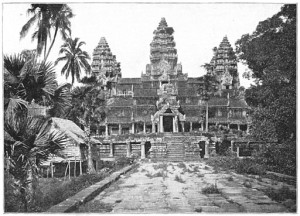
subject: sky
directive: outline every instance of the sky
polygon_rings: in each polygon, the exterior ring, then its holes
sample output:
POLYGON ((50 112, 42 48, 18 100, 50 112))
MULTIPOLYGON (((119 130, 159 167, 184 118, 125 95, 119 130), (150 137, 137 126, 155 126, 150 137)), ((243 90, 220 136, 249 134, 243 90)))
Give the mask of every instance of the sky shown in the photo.
MULTIPOLYGON (((94 49, 97 45, 101 37, 105 37, 113 53, 121 64, 122 77, 140 77, 142 72, 145 72, 146 64, 150 63, 150 44, 153 38, 153 32, 157 27, 162 17, 165 17, 169 26, 174 28, 174 38, 176 45, 178 56, 178 63, 182 62, 183 72, 192 77, 203 76, 205 72, 201 65, 210 62, 213 54, 212 48, 219 45, 226 34, 233 48, 235 43, 243 34, 252 33, 255 29, 258 23, 270 17, 279 11, 282 5, 278 3, 269 3, 265 4, 259 3, 195 3, 191 4, 181 3, 171 4, 151 3, 153 4, 131 3, 68 3, 75 15, 71 20, 72 38, 78 37, 87 44, 81 47, 89 53, 91 57, 94 49)), ((3 54, 9 54, 18 53, 25 49, 32 49, 36 48, 36 41, 31 41, 32 30, 24 39, 20 40, 20 31, 22 27, 30 18, 25 11, 30 7, 29 3, 5 3, 3 6, 3 46, 2 48, 3 54)), ((48 59, 54 62, 58 57, 59 48, 63 43, 59 34, 48 59)), ((246 80, 241 76, 247 68, 239 62, 238 69, 242 86, 249 87, 252 81, 246 80)), ((70 82, 71 78, 67 79, 59 74, 64 63, 61 63, 56 66, 57 77, 59 83, 70 82)))

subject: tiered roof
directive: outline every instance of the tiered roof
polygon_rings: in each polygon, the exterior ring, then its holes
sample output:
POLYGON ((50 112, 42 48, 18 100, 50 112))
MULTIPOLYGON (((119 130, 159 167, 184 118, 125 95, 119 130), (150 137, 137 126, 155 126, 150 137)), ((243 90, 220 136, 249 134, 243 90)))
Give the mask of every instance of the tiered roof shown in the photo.
POLYGON ((239 86, 239 78, 237 70, 237 61, 235 53, 232 48, 230 43, 228 40, 227 36, 225 36, 220 44, 218 48, 216 46, 213 50, 214 52, 214 55, 210 63, 210 64, 213 68, 213 72, 219 79, 219 81, 223 81, 221 80, 224 79, 224 75, 225 73, 230 74, 233 79, 233 83, 234 87, 238 88, 239 86))
POLYGON ((108 77, 121 77, 121 74, 120 63, 116 61, 116 56, 112 54, 112 53, 106 40, 104 37, 101 37, 100 41, 97 46, 94 50, 93 55, 92 70, 92 74, 97 77, 103 78, 108 77))
POLYGON ((172 67, 173 70, 177 63, 177 50, 175 47, 176 43, 175 45, 173 34, 174 30, 172 27, 168 27, 168 25, 165 19, 166 18, 161 18, 161 20, 157 28, 154 32, 154 35, 152 43, 150 45, 150 60, 152 64, 156 64, 157 63, 161 60, 163 59, 167 61, 172 67))

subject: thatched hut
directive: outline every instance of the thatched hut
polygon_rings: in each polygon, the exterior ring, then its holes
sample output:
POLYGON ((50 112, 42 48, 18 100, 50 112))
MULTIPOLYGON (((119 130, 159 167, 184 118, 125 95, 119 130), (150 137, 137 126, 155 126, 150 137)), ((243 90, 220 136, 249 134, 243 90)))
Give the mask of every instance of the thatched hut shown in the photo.
MULTIPOLYGON (((64 146, 54 154, 49 155, 49 159, 42 164, 47 170, 47 176, 50 169, 52 175, 58 176, 62 176, 68 174, 73 176, 81 174, 86 171, 87 157, 87 150, 88 148, 85 141, 86 137, 85 132, 73 122, 69 120, 58 118, 52 117, 52 131, 57 131, 61 132, 67 136, 68 140, 64 146)), ((92 151, 92 158, 96 169, 97 162, 99 158, 96 145, 101 143, 97 140, 91 137, 92 151)))

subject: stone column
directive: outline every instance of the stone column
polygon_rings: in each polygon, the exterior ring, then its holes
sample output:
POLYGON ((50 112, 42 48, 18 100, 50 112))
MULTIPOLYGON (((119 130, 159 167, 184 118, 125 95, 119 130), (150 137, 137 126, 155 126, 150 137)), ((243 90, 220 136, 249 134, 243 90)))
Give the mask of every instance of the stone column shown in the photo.
POLYGON ((110 152, 109 157, 113 157, 114 156, 113 147, 113 141, 110 141, 110 152))
POLYGON ((119 125, 119 135, 123 134, 122 133, 122 127, 120 123, 119 125))
POLYGON ((205 153, 204 158, 209 158, 209 141, 206 141, 205 144, 205 153))
POLYGON ((132 124, 132 128, 131 133, 134 134, 134 129, 135 129, 134 125, 134 121, 132 124))
POLYGON ((108 124, 105 124, 105 136, 108 137, 108 124))
POLYGON ((247 128, 246 133, 249 134, 249 124, 247 124, 247 128))
POLYGON ((185 132, 184 126, 184 122, 181 122, 182 132, 185 132))
POLYGON ((230 128, 230 124, 229 122, 227 127, 228 127, 229 130, 230 128))
POLYGON ((193 130, 193 127, 192 129, 193 125, 193 122, 190 122, 190 132, 194 131, 193 130))
POLYGON ((152 133, 155 133, 155 124, 156 123, 152 122, 152 133))
POLYGON ((231 144, 231 151, 233 154, 234 150, 233 152, 234 146, 234 141, 232 139, 231 144))
POLYGON ((142 141, 141 144, 141 159, 145 159, 145 141, 142 141))
POLYGON ((237 124, 238 129, 240 132, 240 124, 237 124))
POLYGON ((163 116, 160 116, 160 132, 163 133, 164 132, 163 125, 163 116))
POLYGON ((238 158, 239 156, 239 147, 237 147, 237 152, 236 153, 238 158))
POLYGON ((130 157, 131 153, 131 147, 130 140, 126 140, 126 142, 127 152, 126 157, 130 157))
POLYGON ((201 122, 201 130, 204 131, 204 124, 205 123, 201 122))
POLYGON ((146 134, 146 122, 144 122, 143 127, 143 133, 146 134))
POLYGON ((177 133, 178 131, 178 118, 176 115, 174 118, 174 125, 175 127, 174 128, 176 129, 173 131, 177 133))

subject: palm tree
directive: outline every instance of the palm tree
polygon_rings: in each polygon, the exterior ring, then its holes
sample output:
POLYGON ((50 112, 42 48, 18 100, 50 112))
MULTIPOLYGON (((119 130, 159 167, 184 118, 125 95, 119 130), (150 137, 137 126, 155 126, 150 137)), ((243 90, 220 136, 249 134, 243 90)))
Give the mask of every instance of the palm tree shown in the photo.
POLYGON ((32 40, 37 39, 37 54, 40 55, 44 51, 44 59, 46 60, 54 43, 57 33, 58 29, 60 29, 63 39, 67 38, 66 31, 71 35, 70 24, 71 26, 69 19, 73 17, 72 11, 67 5, 63 4, 31 4, 31 8, 28 9, 27 13, 33 15, 22 28, 20 34, 20 39, 24 38, 27 34, 30 28, 37 22, 36 29, 37 29, 32 35, 32 40), (50 47, 48 51, 47 56, 46 54, 48 38, 49 40, 51 37, 51 28, 55 28, 54 36, 50 47))
POLYGON ((71 99, 68 93, 70 85, 62 85, 58 87, 55 79, 55 75, 52 64, 46 62, 38 63, 35 57, 30 54, 26 56, 24 53, 21 55, 4 56, 4 109, 5 113, 4 123, 5 137, 4 135, 5 151, 5 155, 8 162, 6 165, 9 175, 13 176, 13 184, 18 188, 17 192, 22 198, 24 209, 25 212, 31 203, 34 191, 34 186, 36 181, 37 172, 41 161, 47 158, 48 154, 53 152, 62 144, 66 141, 65 137, 59 133, 54 133, 50 131, 51 119, 44 117, 27 117, 27 104, 33 100, 46 105, 52 105, 52 113, 59 112, 69 104, 71 99))
MULTIPOLYGON (((50 153, 53 153, 69 140, 60 132, 55 132, 51 131, 51 119, 39 116, 40 117, 28 117, 24 116, 20 117, 18 123, 5 115, 5 124, 4 122, 5 138, 4 142, 5 146, 6 168, 9 176, 12 176, 13 182, 10 183, 14 185, 17 195, 21 198, 23 205, 23 211, 26 212, 32 207, 34 207, 33 200, 35 189, 38 183, 38 173, 40 165, 47 158, 50 153)), ((10 112, 9 107, 5 112, 10 112)))
POLYGON ((72 38, 68 38, 64 44, 62 45, 59 54, 65 53, 63 57, 59 57, 55 62, 55 66, 58 62, 63 61, 67 61, 62 69, 61 74, 66 76, 66 80, 69 76, 71 72, 72 82, 72 86, 74 83, 75 76, 78 81, 80 80, 81 67, 86 73, 87 74, 89 74, 91 70, 91 67, 87 60, 91 58, 90 57, 86 51, 82 51, 80 47, 86 43, 82 41, 80 42, 79 43, 79 38, 75 38, 74 41, 72 38))
POLYGON ((4 89, 5 107, 7 107, 11 101, 15 102, 10 104, 20 107, 19 103, 23 101, 28 102, 32 102, 33 100, 38 104, 52 107, 49 113, 53 116, 61 116, 64 114, 64 110, 71 105, 71 101, 70 84, 65 84, 58 86, 53 65, 44 61, 41 63, 37 62, 33 54, 31 58, 18 54, 19 55, 4 56, 4 89))
POLYGON ((72 10, 68 5, 64 4, 56 7, 54 6, 56 5, 51 5, 51 8, 54 8, 53 12, 52 25, 55 28, 54 35, 53 39, 46 56, 45 58, 45 62, 46 61, 52 48, 56 38, 58 30, 60 30, 61 35, 63 40, 66 40, 70 35, 71 37, 71 24, 69 20, 71 18, 74 16, 72 10), (68 31, 68 35, 67 33, 68 31))

